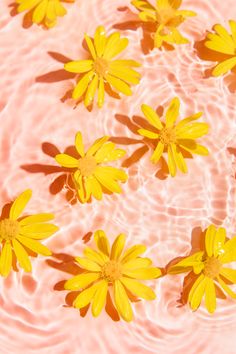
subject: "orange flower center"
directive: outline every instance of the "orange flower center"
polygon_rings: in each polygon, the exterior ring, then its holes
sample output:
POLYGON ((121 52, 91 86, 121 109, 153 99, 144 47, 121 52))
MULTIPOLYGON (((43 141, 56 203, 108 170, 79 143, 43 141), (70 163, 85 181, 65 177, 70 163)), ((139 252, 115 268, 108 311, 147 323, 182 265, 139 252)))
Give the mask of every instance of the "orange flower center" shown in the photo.
POLYGON ((168 145, 176 142, 176 135, 175 130, 172 126, 171 128, 163 128, 160 133, 160 140, 163 144, 168 145))
POLYGON ((108 73, 109 69, 109 63, 106 59, 102 58, 99 58, 98 56, 94 62, 94 69, 97 74, 103 77, 108 73))
POLYGON ((80 171, 82 176, 87 177, 93 174, 95 170, 97 165, 97 161, 96 161, 95 157, 91 156, 86 156, 80 159, 79 158, 78 164, 78 168, 80 171))
POLYGON ((222 265, 218 258, 214 257, 209 257, 205 260, 204 265, 204 271, 203 271, 206 276, 213 279, 214 278, 218 276, 222 265))
POLYGON ((114 282, 114 281, 119 279, 122 275, 122 273, 121 264, 118 262, 114 260, 110 260, 109 262, 105 263, 103 267, 102 268, 101 274, 102 278, 103 278, 109 282, 114 282))
POLYGON ((0 221, 0 237, 5 240, 11 240, 13 239, 19 234, 20 228, 19 222, 15 220, 7 219, 5 219, 0 221))

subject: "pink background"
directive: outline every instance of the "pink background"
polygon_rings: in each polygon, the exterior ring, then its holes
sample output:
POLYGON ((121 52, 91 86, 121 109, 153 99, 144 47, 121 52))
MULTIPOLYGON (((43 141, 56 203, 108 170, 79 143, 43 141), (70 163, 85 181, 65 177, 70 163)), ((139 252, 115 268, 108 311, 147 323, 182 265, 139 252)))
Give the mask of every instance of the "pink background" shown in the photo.
MULTIPOLYGON (((99 228, 104 229, 112 240, 120 231, 128 235, 128 244, 143 243, 149 246, 147 254, 153 259, 155 265, 163 267, 176 256, 187 254, 191 248, 191 235, 198 227, 205 228, 212 222, 226 227, 229 237, 233 236, 236 229, 235 204, 235 137, 236 77, 234 73, 225 78, 210 78, 208 73, 213 64, 200 59, 194 47, 194 43, 203 39, 206 31, 216 23, 227 25, 227 19, 236 19, 235 0, 185 0, 183 8, 197 11, 198 16, 187 21, 182 27, 192 44, 177 47, 175 52, 155 50, 145 55, 141 49, 142 30, 122 29, 122 34, 130 39, 130 44, 123 58, 133 58, 143 63, 141 84, 133 89, 133 96, 119 100, 107 96, 104 109, 89 112, 80 104, 75 110, 72 100, 59 100, 73 87, 74 79, 63 80, 62 70, 63 65, 58 54, 74 59, 84 58, 86 54, 81 45, 84 31, 92 35, 98 25, 103 24, 110 31, 113 26, 136 18, 128 0, 82 0, 66 5, 69 14, 58 21, 58 26, 48 32, 35 25, 27 29, 22 27, 23 15, 11 16, 10 0, 0 0, 0 50, 1 54, 0 107, 1 120, 0 141, 1 206, 13 199, 26 188, 32 188, 34 193, 27 209, 27 213, 46 211, 54 212, 60 231, 45 243, 57 254, 79 255, 84 246, 83 236, 99 228), (77 204, 72 206, 65 200, 65 190, 57 193, 54 182, 58 175, 45 166, 54 165, 52 145, 42 143, 55 144, 61 151, 73 143, 75 132, 82 130, 87 145, 103 135, 141 140, 124 122, 140 114, 140 105, 145 103, 155 107, 166 105, 175 94, 181 98, 181 117, 204 110, 203 120, 211 125, 210 134, 201 141, 211 150, 210 157, 197 157, 188 161, 189 175, 178 174, 176 178, 162 178, 157 166, 153 166, 149 161, 150 151, 127 169, 130 177, 122 196, 106 196, 103 201, 85 205, 77 204), (51 56, 48 52, 58 53, 51 56)), ((167 276, 157 281, 150 282, 157 293, 157 300, 152 302, 141 302, 134 304, 135 320, 130 324, 112 321, 105 311, 95 320, 90 313, 83 319, 74 308, 64 306, 66 293, 60 290, 60 282, 70 277, 73 269, 70 257, 60 255, 48 262, 42 256, 32 260, 33 270, 32 275, 25 274, 21 271, 1 280, 0 303, 0 353, 83 354, 152 354, 192 354, 199 353, 232 354, 236 352, 236 302, 232 300, 218 300, 217 312, 211 317, 202 306, 195 314, 186 306, 179 306, 178 300, 182 289, 183 276, 167 276)), ((137 149, 145 149, 141 143, 130 139, 133 144, 123 145, 130 157, 137 149)))

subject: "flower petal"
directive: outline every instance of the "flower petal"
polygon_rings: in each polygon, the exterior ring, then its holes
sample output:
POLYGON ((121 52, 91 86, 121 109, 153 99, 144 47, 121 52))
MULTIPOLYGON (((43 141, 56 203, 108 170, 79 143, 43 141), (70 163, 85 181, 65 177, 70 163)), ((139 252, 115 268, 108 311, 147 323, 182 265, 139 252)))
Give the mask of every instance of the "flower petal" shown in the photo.
POLYGON ((236 261, 236 236, 233 237, 233 238, 226 242, 223 248, 224 253, 218 257, 221 263, 229 263, 235 261, 236 261))
POLYGON ((203 112, 199 112, 197 113, 192 115, 182 120, 178 123, 176 127, 176 131, 178 132, 178 130, 179 130, 186 125, 187 125, 200 118, 203 114, 203 112))
POLYGON ((156 163, 159 161, 161 156, 162 156, 164 149, 164 144, 160 141, 159 141, 156 148, 155 149, 151 157, 151 162, 156 163))
POLYGON ((83 96, 88 87, 88 86, 94 75, 94 71, 92 70, 91 70, 82 77, 78 82, 73 91, 72 96, 73 99, 77 100, 83 96))
POLYGON ((21 235, 18 235, 17 238, 18 241, 28 248, 37 253, 45 256, 49 256, 53 254, 52 253, 47 247, 43 245, 39 242, 35 240, 29 238, 21 235))
POLYGON ((229 22, 232 34, 232 37, 234 42, 234 46, 236 46, 236 21, 232 20, 229 21, 229 22))
POLYGON ((64 288, 67 290, 78 290, 84 288, 85 288, 100 278, 100 274, 98 273, 84 273, 86 274, 81 274, 77 275, 66 281, 64 288))
POLYGON ((102 57, 104 53, 106 42, 106 32, 104 27, 102 26, 98 26, 95 33, 94 38, 94 44, 96 51, 98 57, 102 57))
POLYGON ((105 255, 102 253, 100 253, 88 247, 86 247, 84 251, 84 255, 90 260, 100 265, 101 266, 107 261, 110 259, 105 255))
POLYGON ((99 283, 101 282, 98 282, 88 288, 84 290, 78 295, 73 304, 75 307, 79 309, 84 307, 88 305, 91 301, 93 298, 95 294, 97 289, 99 288, 99 283))
POLYGON ((28 254, 24 248, 17 240, 18 239, 13 239, 12 242, 13 247, 16 257, 18 260, 20 265, 26 272, 30 272, 32 271, 32 267, 28 254))
POLYGON ((173 154, 174 159, 177 166, 181 172, 186 173, 188 172, 187 166, 183 156, 180 150, 179 151, 179 147, 174 144, 171 144, 171 146, 173 154))
POLYGON ((193 285, 189 293, 188 300, 190 304, 190 306, 195 312, 200 305, 203 295, 204 295, 207 281, 207 277, 205 277, 202 273, 197 279, 193 285))
POLYGON ((122 277, 120 280, 123 285, 133 294, 138 297, 142 298, 146 300, 154 300, 156 297, 156 295, 153 290, 149 287, 133 279, 122 277))
POLYGON ((75 146, 77 151, 81 157, 84 157, 84 148, 82 136, 81 132, 77 132, 77 133, 75 137, 75 146))
POLYGON ((116 66, 115 62, 112 62, 109 68, 109 74, 116 77, 130 84, 132 84, 136 85, 139 83, 141 76, 139 73, 132 69, 128 67, 117 65, 116 66))
POLYGON ((179 99, 180 98, 176 97, 170 102, 169 108, 167 109, 166 116, 166 128, 173 127, 174 124, 179 115, 180 103, 179 99))
POLYGON ((57 154, 55 157, 55 159, 59 165, 60 164, 62 167, 71 168, 77 168, 78 166, 78 159, 75 158, 67 154, 57 154))
POLYGON ((121 187, 120 186, 116 181, 111 174, 107 174, 103 167, 97 167, 94 173, 95 176, 98 181, 106 188, 110 191, 114 193, 121 193, 122 191, 121 187))
POLYGON ((207 309, 209 313, 214 313, 216 308, 216 292, 214 283, 212 279, 208 278, 206 283, 205 290, 205 304, 207 309))
POLYGON ((110 259, 118 260, 124 248, 125 244, 126 238, 124 234, 119 234, 121 235, 118 235, 114 242, 112 246, 111 251, 110 259))
POLYGON ((149 267, 152 263, 152 261, 148 258, 143 258, 140 257, 133 259, 123 264, 122 269, 126 269, 127 270, 141 268, 149 267))
POLYGON ((86 93, 84 102, 85 106, 86 107, 90 106, 93 103, 94 97, 98 87, 98 75, 94 75, 94 76, 90 84, 89 85, 86 93))
POLYGON ((10 210, 9 217, 10 219, 15 220, 19 217, 25 208, 30 199, 32 195, 32 191, 29 189, 25 191, 18 196, 13 203, 10 210))
POLYGON ((87 183, 91 184, 90 185, 91 194, 98 200, 101 200, 102 198, 102 189, 100 184, 96 179, 95 177, 91 176, 87 179, 87 183))
POLYGON ((159 130, 161 130, 163 127, 162 122, 161 124, 160 118, 156 112, 149 106, 145 104, 142 104, 141 109, 147 120, 150 124, 159 130))
POLYGON ((231 290, 233 289, 229 289, 231 288, 219 277, 217 279, 219 283, 223 289, 231 298, 236 299, 236 293, 231 290))
POLYGON ((23 226, 35 224, 49 221, 54 219, 54 214, 48 213, 40 213, 42 214, 37 214, 25 217, 20 221, 19 222, 20 225, 23 226))
POLYGON ((236 66, 236 56, 222 62, 215 67, 212 73, 213 75, 217 77, 218 76, 223 75, 229 71, 236 66))
POLYGON ((234 42, 232 38, 225 28, 221 25, 219 24, 215 24, 213 28, 218 35, 222 38, 225 43, 227 43, 227 45, 233 49, 235 49, 234 46, 235 48, 234 42))
POLYGON ((92 309, 92 313, 94 317, 100 316, 99 315, 104 307, 106 302, 108 287, 108 282, 104 280, 103 280, 99 282, 99 285, 94 296, 93 300, 92 309))
POLYGON ((93 144, 88 150, 86 154, 86 156, 91 156, 95 155, 98 150, 104 145, 102 144, 105 144, 109 138, 109 136, 104 136, 104 137, 97 139, 93 144))
POLYGON ((209 155, 209 152, 207 148, 199 144, 195 143, 195 141, 194 140, 186 139, 187 140, 178 139, 178 145, 185 150, 190 152, 191 154, 195 154, 205 156, 209 155))
POLYGON ((162 274, 161 270, 157 268, 153 267, 149 267, 151 268, 144 268, 125 270, 124 268, 123 273, 123 274, 129 277, 137 279, 145 280, 154 279, 161 276, 162 274))
POLYGON ((96 243, 99 250, 106 255, 109 256, 110 252, 110 247, 108 239, 104 231, 100 230, 99 230, 94 233, 94 239, 96 243))
POLYGON ((236 269, 226 268, 221 268, 220 273, 220 275, 224 276, 224 278, 225 278, 231 282, 235 284, 236 282, 236 269))
POLYGON ((60 229, 56 226, 57 225, 44 223, 45 224, 33 224, 29 225, 21 226, 20 231, 20 235, 22 235, 37 240, 44 239, 50 236, 59 230, 60 229))
POLYGON ((108 37, 106 45, 103 56, 105 59, 109 60, 113 58, 119 54, 121 52, 128 46, 129 42, 127 38, 120 38, 120 34, 117 32, 115 32, 108 37))
POLYGON ((90 53, 93 59, 95 60, 97 57, 93 42, 90 37, 86 34, 84 36, 90 53))
POLYGON ((214 241, 213 246, 213 255, 216 257, 224 253, 224 247, 226 236, 226 230, 223 228, 221 227, 220 226, 216 232, 214 241))
POLYGON ((138 133, 141 135, 150 139, 158 139, 159 135, 159 134, 153 132, 146 129, 140 129, 139 128, 138 133))
POLYGON ((104 79, 101 77, 99 78, 98 91, 98 107, 101 108, 103 106, 105 97, 104 79))
MULTIPOLYGON (((199 251, 201 252, 197 252, 192 255, 185 258, 176 264, 175 264, 169 268, 168 273, 169 274, 177 274, 187 272, 193 268, 193 269, 197 268, 204 268, 204 266, 202 260, 204 253, 203 251, 199 251)), ((198 274, 200 272, 195 272, 195 274, 198 274)))
POLYGON ((206 251, 208 256, 211 257, 213 256, 214 249, 215 249, 216 231, 216 227, 214 225, 210 225, 207 229, 205 239, 205 245, 206 251))
POLYGON ((146 250, 146 246, 142 245, 137 245, 133 246, 127 250, 125 252, 122 258, 122 264, 124 264, 131 260, 136 258, 140 255, 144 253, 146 250))
POLYGON ((207 134, 209 130, 209 125, 206 123, 193 123, 189 125, 187 125, 177 131, 177 137, 180 139, 196 139, 202 137, 202 136, 207 134))
POLYGON ((128 296, 122 284, 118 279, 114 284, 114 295, 115 303, 117 310, 119 314, 124 320, 128 322, 132 321, 133 317, 133 314, 131 306, 129 300, 128 296))
POLYGON ((6 242, 3 247, 2 250, 2 252, 0 258, 0 274, 5 277, 6 277, 9 275, 12 265, 12 248, 10 242, 6 242))
POLYGON ((84 73, 90 71, 93 67, 93 61, 91 60, 80 60, 76 61, 72 61, 65 64, 64 65, 64 69, 69 72, 74 73, 84 73))
POLYGON ((124 82, 124 81, 109 74, 107 74, 105 78, 112 87, 119 92, 123 93, 123 94, 128 96, 132 95, 132 92, 130 86, 124 82))
POLYGON ((41 0, 27 0, 23 2, 18 6, 17 11, 18 13, 22 12, 26 10, 30 10, 34 7, 39 3, 40 3, 41 0))
POLYGON ((169 171, 171 176, 174 177, 176 174, 176 166, 173 153, 171 146, 168 146, 168 165, 169 171))
POLYGON ((101 271, 101 267, 95 262, 87 258, 77 257, 75 259, 76 261, 81 267, 82 268, 92 272, 99 272, 101 271))
POLYGON ((40 2, 36 7, 33 12, 32 18, 32 22, 38 24, 42 22, 45 17, 47 8, 48 2, 47 0, 42 0, 44 1, 40 1, 40 2))

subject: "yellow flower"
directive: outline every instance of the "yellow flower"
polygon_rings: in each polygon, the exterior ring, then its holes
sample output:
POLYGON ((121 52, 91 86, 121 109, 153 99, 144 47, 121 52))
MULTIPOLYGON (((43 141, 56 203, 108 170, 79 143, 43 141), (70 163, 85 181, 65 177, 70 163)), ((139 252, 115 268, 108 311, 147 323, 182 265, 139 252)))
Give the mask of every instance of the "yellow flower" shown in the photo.
MULTIPOLYGON (((61 1, 62 0, 16 0, 16 3, 19 4, 17 8, 18 13, 25 11, 32 11, 32 22, 38 24, 42 24, 49 28, 50 28, 56 25, 58 15, 59 16, 63 16, 67 13, 66 9, 62 6, 61 1)), ((72 2, 75 0, 68 0, 68 2, 72 2)))
POLYGON ((94 197, 98 200, 101 200, 104 189, 112 193, 121 193, 122 191, 118 181, 126 182, 127 176, 124 171, 110 166, 104 165, 108 162, 117 160, 124 156, 126 152, 121 149, 115 149, 115 144, 111 142, 107 142, 110 137, 106 136, 96 140, 92 146, 85 152, 81 133, 77 132, 75 139, 75 147, 79 155, 79 159, 66 154, 58 154, 55 158, 58 163, 62 166, 73 170, 72 174, 72 178, 75 184, 79 198, 83 203, 88 201, 92 195, 94 197))
POLYGON ((50 236, 58 230, 58 227, 53 224, 46 223, 54 218, 53 214, 45 213, 22 217, 20 217, 21 214, 32 195, 32 190, 27 190, 20 194, 13 203, 10 209, 9 216, 8 218, 4 218, 0 220, 0 241, 2 245, 2 250, 0 258, 0 275, 7 277, 12 267, 14 253, 20 265, 26 272, 30 272, 32 268, 29 258, 27 249, 32 251, 37 254, 47 256, 51 255, 51 251, 45 246, 41 244, 38 240, 44 239, 50 236))
POLYGON ((177 168, 184 173, 187 173, 187 166, 184 159, 184 151, 190 152, 191 154, 208 155, 208 151, 206 147, 199 144, 194 140, 208 133, 209 126, 205 123, 194 123, 194 121, 201 117, 202 113, 200 112, 193 115, 182 120, 177 124, 175 123, 179 115, 180 101, 176 96, 171 102, 166 114, 166 122, 161 122, 161 121, 158 115, 152 108, 147 105, 143 104, 141 108, 144 115, 149 123, 153 128, 153 131, 145 129, 139 129, 137 133, 153 141, 156 147, 151 157, 151 161, 154 163, 158 162, 164 152, 167 152, 168 156, 168 162, 169 172, 173 178, 176 174, 177 168))
POLYGON ((236 299, 236 295, 225 282, 236 283, 236 270, 223 266, 236 260, 236 236, 226 242, 226 233, 225 229, 220 227, 218 231, 214 225, 210 225, 206 231, 205 242, 205 251, 198 252, 186 258, 170 268, 169 273, 174 274, 191 271, 192 269, 195 274, 199 275, 193 285, 188 296, 188 301, 192 309, 195 310, 200 306, 202 298, 205 294, 205 306, 210 313, 214 312, 216 308, 216 288, 219 284, 224 291, 232 297, 236 299))
POLYGON ((179 10, 182 0, 156 0, 156 7, 152 6, 148 1, 144 0, 134 0, 130 2, 140 11, 139 16, 142 21, 147 22, 156 23, 156 32, 154 36, 154 47, 160 48, 164 42, 171 44, 184 44, 190 42, 185 38, 183 37, 177 28, 188 17, 196 16, 196 12, 185 10, 179 10))
POLYGON ((229 34, 226 29, 222 26, 218 24, 215 25, 214 28, 215 33, 209 33, 206 38, 205 46, 213 51, 227 55, 228 57, 227 59, 219 63, 214 69, 212 73, 215 76, 219 76, 225 74, 236 66, 236 21, 230 20, 229 22, 232 34, 229 34))
POLYGON ((77 297, 74 302, 74 306, 79 309, 84 307, 91 303, 93 316, 96 317, 100 314, 106 303, 107 295, 111 287, 113 290, 114 300, 116 308, 120 316, 126 321, 131 321, 133 317, 132 310, 129 299, 129 292, 138 297, 148 300, 154 300, 156 296, 152 289, 148 287, 138 280, 144 280, 153 279, 161 276, 161 270, 151 266, 152 262, 149 258, 143 258, 139 256, 145 252, 146 247, 142 245, 136 245, 123 252, 125 244, 125 235, 121 234, 117 236, 111 248, 108 240, 104 232, 100 230, 95 232, 94 237, 98 250, 94 250, 88 247, 84 251, 84 258, 80 257, 75 258, 79 265, 84 271, 83 273, 75 276, 65 283, 65 290, 83 290, 77 297))
POLYGON ((132 84, 137 85, 140 80, 140 74, 131 68, 140 66, 140 64, 133 60, 126 60, 122 59, 116 60, 112 59, 122 52, 127 46, 129 42, 127 38, 120 38, 120 32, 115 32, 107 37, 103 26, 99 26, 96 30, 93 41, 86 33, 85 38, 90 54, 90 58, 86 60, 81 60, 69 62, 64 65, 65 70, 72 73, 82 74, 77 84, 72 93, 72 97, 77 100, 84 97, 84 103, 86 107, 90 106, 93 102, 97 90, 98 94, 97 100, 99 109, 103 106, 105 93, 107 84, 111 88, 126 95, 131 95, 132 93, 130 86, 132 84))

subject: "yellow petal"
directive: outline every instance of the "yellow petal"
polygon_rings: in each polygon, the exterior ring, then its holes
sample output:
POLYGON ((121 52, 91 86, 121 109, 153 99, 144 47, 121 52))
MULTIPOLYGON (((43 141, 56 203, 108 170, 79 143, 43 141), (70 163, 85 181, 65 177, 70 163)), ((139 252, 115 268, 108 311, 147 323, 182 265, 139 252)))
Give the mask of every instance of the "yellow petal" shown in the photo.
POLYGON ((109 66, 109 74, 110 74, 128 83, 133 84, 135 85, 139 83, 141 75, 137 72, 133 70, 128 67, 124 67, 116 65, 114 63, 109 66))
POLYGON ((17 11, 18 13, 22 12, 26 10, 30 10, 34 7, 39 3, 40 3, 41 0, 27 0, 23 2, 18 6, 17 11))
POLYGON ((219 255, 220 262, 223 263, 229 263, 235 261, 236 261, 236 237, 234 236, 233 238, 226 242, 223 248, 223 252, 224 251, 220 257, 219 255))
POLYGON ((35 224, 49 221, 53 219, 54 219, 54 214, 48 213, 40 213, 42 214, 37 214, 25 217, 18 223, 22 226, 23 226, 35 224))
POLYGON ((216 232, 216 227, 214 225, 210 225, 207 229, 205 239, 205 245, 206 251, 208 256, 211 257, 213 256, 214 248, 215 250, 214 244, 215 246, 216 232))
POLYGON ((102 57, 105 49, 106 41, 106 32, 104 27, 102 26, 98 26, 95 33, 94 39, 94 43, 96 51, 98 57, 102 57))
POLYGON ((217 279, 219 283, 223 289, 228 295, 234 299, 236 299, 236 293, 231 290, 233 289, 229 289, 231 288, 219 277, 217 279))
POLYGON ((207 48, 217 52, 227 54, 232 55, 236 54, 234 52, 234 48, 233 48, 223 41, 220 37, 213 34, 212 36, 208 35, 207 37, 214 38, 214 39, 209 40, 205 42, 205 45, 207 48))
POLYGON ((91 156, 95 155, 98 150, 104 145, 102 144, 105 144, 109 138, 109 136, 104 136, 104 137, 97 139, 93 144, 88 150, 86 154, 86 156, 91 156))
POLYGON ((9 217, 10 219, 15 220, 20 216, 23 210, 24 210, 32 195, 32 191, 29 189, 22 193, 16 198, 11 207, 9 217))
POLYGON ((97 168, 95 172, 95 176, 97 172, 98 171, 102 171, 102 174, 106 175, 107 178, 110 178, 116 180, 114 181, 118 181, 125 182, 127 179, 127 175, 123 170, 110 166, 101 166, 97 167, 97 168))
POLYGON ((75 146, 77 151, 81 157, 84 157, 84 148, 82 136, 81 132, 77 132, 77 133, 75 137, 75 146))
POLYGON ((52 23, 55 21, 56 15, 55 5, 55 1, 49 1, 48 4, 46 14, 46 21, 48 21, 49 25, 51 21, 52 23))
POLYGON ((178 145, 184 149, 184 150, 188 151, 192 154, 195 154, 205 156, 209 155, 209 152, 207 148, 199 144, 195 143, 195 141, 194 140, 190 140, 186 139, 187 140, 178 139, 178 145))
POLYGON ((133 294, 138 297, 142 298, 146 300, 154 300, 156 297, 156 295, 153 290, 149 287, 133 279, 122 277, 120 281, 121 281, 124 286, 133 294))
POLYGON ((37 6, 33 12, 32 21, 34 23, 38 24, 42 22, 45 17, 47 8, 48 2, 47 0, 42 0, 37 6))
POLYGON ((42 224, 38 223, 40 224, 33 224, 29 225, 21 226, 20 230, 20 234, 27 237, 38 240, 47 238, 53 234, 58 231, 59 228, 55 225, 54 224, 50 224, 44 223, 46 224, 42 224))
POLYGON ((177 133, 177 137, 181 139, 195 139, 199 138, 208 133, 209 129, 209 125, 206 123, 192 123, 192 124, 184 126, 183 128, 178 130, 177 133))
POLYGON ((174 177, 176 174, 176 166, 174 158, 173 153, 171 146, 168 146, 168 165, 169 171, 171 176, 174 177))
MULTIPOLYGON (((169 4, 169 6, 170 6, 174 9, 178 9, 181 5, 182 4, 182 0, 167 0, 167 4, 168 2, 167 8, 169 4)), ((160 6, 160 0, 159 0, 159 6, 160 6)), ((162 2, 166 2, 164 1, 166 0, 162 1, 164 0, 161 0, 162 2)))
POLYGON ((142 0, 132 0, 131 3, 134 6, 138 9, 143 10, 150 10, 155 11, 154 5, 153 7, 148 1, 142 0))
POLYGON ((195 282, 192 287, 189 293, 189 297, 188 297, 190 305, 193 310, 197 310, 197 309, 200 305, 202 298, 205 292, 206 285, 207 279, 202 273, 195 282))
POLYGON ((56 0, 55 7, 56 15, 59 16, 64 16, 67 12, 66 10, 62 5, 60 1, 61 0, 57 1, 56 0))
POLYGON ((84 290, 77 296, 77 297, 75 300, 73 305, 77 308, 82 308, 86 306, 90 303, 94 296, 99 286, 99 282, 84 290))
POLYGON ((125 244, 126 238, 124 234, 119 234, 121 235, 118 235, 114 242, 112 246, 110 258, 113 259, 118 260, 124 248, 125 244))
POLYGON ((216 232, 214 241, 213 246, 213 254, 216 258, 219 254, 220 255, 225 251, 223 250, 224 246, 226 237, 226 230, 224 228, 220 227, 216 232))
POLYGON ((99 285, 94 296, 93 300, 92 309, 92 313, 94 317, 100 316, 99 315, 104 307, 106 302, 108 288, 108 284, 107 281, 103 280, 99 282, 99 285))
POLYGON ((108 239, 104 231, 100 230, 99 230, 94 233, 94 239, 96 243, 99 250, 106 255, 109 256, 110 252, 110 247, 108 239))
POLYGON ((116 280, 114 284, 114 295, 115 303, 117 310, 119 314, 124 320, 128 322, 132 321, 133 317, 133 314, 132 309, 130 304, 129 299, 125 290, 123 286, 119 280, 116 280))
POLYGON ((64 65, 64 69, 69 72, 74 73, 83 73, 87 72, 91 70, 93 66, 93 61, 91 60, 80 60, 78 61, 72 61, 65 64, 64 65))
POLYGON ((115 32, 108 37, 106 45, 103 56, 105 59, 109 60, 115 57, 127 47, 129 42, 127 38, 120 38, 120 34, 117 32, 115 32))
POLYGON ((92 80, 88 87, 85 97, 84 103, 86 108, 87 107, 90 106, 93 102, 96 91, 98 87, 98 75, 95 75, 92 80))
POLYGON ((187 166, 183 156, 180 150, 179 151, 179 147, 174 144, 171 144, 171 146, 173 154, 174 159, 177 166, 181 172, 186 173, 188 172, 187 166))
POLYGON ((184 17, 193 17, 197 15, 194 11, 184 10, 178 10, 176 13, 176 15, 184 17))
POLYGON ((138 133, 141 135, 150 139, 158 139, 159 135, 159 134, 153 132, 146 129, 140 129, 139 128, 138 133))
POLYGON ((76 190, 80 201, 82 202, 80 203, 84 203, 89 199, 89 195, 88 192, 85 187, 85 183, 83 182, 83 178, 79 170, 77 170, 73 175, 72 173, 72 178, 75 185, 76 190))
POLYGON ((5 277, 6 277, 9 275, 12 265, 12 251, 11 244, 8 242, 6 242, 3 247, 2 250, 2 252, 0 258, 0 274, 5 277))
POLYGON ((154 163, 157 163, 162 155, 164 150, 164 144, 160 141, 159 141, 157 146, 154 151, 154 152, 151 157, 151 161, 154 163))
POLYGON ((232 37, 234 42, 234 46, 236 46, 236 21, 230 20, 229 22, 232 34, 232 37))
POLYGON ((142 254, 146 251, 146 247, 143 245, 136 245, 134 246, 133 246, 126 251, 125 252, 122 258, 122 264, 124 264, 131 260, 136 258, 142 254))
POLYGON ((105 97, 105 94, 104 81, 102 77, 99 78, 98 93, 98 107, 101 108, 103 106, 105 97))
POLYGON ((160 118, 156 112, 149 106, 145 104, 144 103, 141 107, 141 109, 147 120, 150 124, 159 130, 161 130, 163 128, 162 124, 160 120, 160 118))
POLYGON ((85 36, 85 40, 86 42, 91 55, 93 58, 95 60, 97 56, 96 53, 93 42, 92 41, 90 37, 86 34, 83 36, 85 36))
POLYGON ((133 60, 119 59, 121 60, 116 60, 112 61, 112 65, 120 66, 133 67, 131 66, 136 67, 140 67, 141 65, 141 64, 133 60))
POLYGON ((100 265, 101 266, 110 259, 105 255, 102 253, 100 253, 88 247, 86 247, 84 251, 84 255, 90 260, 100 265))
POLYGON ((152 263, 152 261, 148 258, 143 258, 140 257, 133 259, 123 264, 122 269, 128 270, 132 269, 143 268, 150 266, 152 263))
POLYGON ((214 76, 218 76, 223 75, 229 71, 236 66, 236 55, 235 57, 228 59, 217 65, 214 69, 212 73, 214 76))
POLYGON ((227 45, 233 48, 234 48, 234 43, 232 38, 224 27, 218 24, 217 23, 214 27, 215 32, 222 38, 225 43, 227 43, 227 45))
POLYGON ((192 115, 188 117, 187 117, 179 122, 176 127, 176 131, 180 130, 183 126, 187 125, 200 118, 203 114, 203 112, 199 112, 197 113, 192 115))
POLYGON ((216 308, 216 294, 215 287, 214 283, 212 279, 208 278, 206 282, 205 293, 205 304, 207 309, 209 313, 214 313, 216 308))
POLYGON ((157 268, 153 267, 149 267, 151 268, 143 268, 126 270, 126 269, 123 270, 123 274, 132 278, 138 279, 145 280, 153 279, 161 276, 162 274, 161 270, 157 268))
POLYGON ((115 144, 111 142, 107 142, 96 152, 95 156, 97 163, 106 162, 108 162, 107 157, 115 148, 115 144))
POLYGON ((75 158, 69 155, 65 154, 57 154, 55 157, 55 159, 58 163, 59 164, 63 167, 70 168, 77 168, 78 166, 78 159, 75 158))
POLYGON ((173 126, 175 122, 179 115, 180 103, 180 102, 178 98, 179 97, 175 97, 171 102, 168 109, 166 113, 166 127, 168 128, 173 126))
POLYGON ((91 70, 82 77, 75 87, 72 94, 72 98, 77 100, 78 99, 82 97, 87 89, 89 84, 92 79, 94 75, 94 71, 92 70, 91 70))
POLYGON ((130 86, 123 81, 111 75, 107 74, 105 78, 112 87, 119 92, 120 92, 128 96, 132 95, 132 90, 131 92, 130 86))
POLYGON ((78 264, 84 269, 88 270, 89 271, 95 272, 99 272, 101 271, 101 267, 95 262, 87 258, 77 257, 75 259, 78 264))
MULTIPOLYGON (((168 274, 177 274, 186 272, 190 270, 192 270, 188 268, 199 269, 204 268, 204 264, 203 264, 202 260, 204 253, 202 250, 201 252, 197 252, 194 254, 190 256, 185 258, 176 264, 169 268, 171 269, 168 270, 168 274)), ((195 272, 195 274, 199 274, 199 272, 195 272)))
POLYGON ((225 278, 231 282, 234 283, 236 283, 236 271, 235 269, 227 268, 221 268, 220 273, 220 275, 224 276, 224 278, 225 278))
POLYGON ((106 188, 110 191, 114 193, 121 193, 121 191, 122 191, 120 186, 113 177, 109 174, 107 174, 103 167, 97 167, 94 174, 97 180, 106 188))
POLYGON ((64 288, 67 290, 78 290, 84 288, 85 288, 100 278, 100 274, 98 273, 84 273, 86 274, 81 274, 77 275, 66 281, 64 288))
POLYGON ((142 21, 147 22, 155 22, 156 20, 156 16, 155 12, 145 11, 143 11, 139 13, 139 17, 142 21))
POLYGON ((31 239, 21 235, 18 235, 17 238, 18 241, 28 248, 37 253, 46 256, 50 256, 52 253, 47 247, 43 245, 39 242, 35 240, 31 239))
POLYGON ((95 179, 97 178, 93 177, 94 176, 88 178, 88 182, 90 183, 91 194, 98 200, 101 200, 102 198, 102 189, 100 183, 95 179))
POLYGON ((27 272, 31 272, 32 270, 31 261, 30 263, 29 257, 26 251, 22 245, 16 240, 18 239, 13 239, 12 242, 13 247, 16 257, 18 260, 21 267, 27 272))

